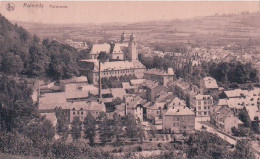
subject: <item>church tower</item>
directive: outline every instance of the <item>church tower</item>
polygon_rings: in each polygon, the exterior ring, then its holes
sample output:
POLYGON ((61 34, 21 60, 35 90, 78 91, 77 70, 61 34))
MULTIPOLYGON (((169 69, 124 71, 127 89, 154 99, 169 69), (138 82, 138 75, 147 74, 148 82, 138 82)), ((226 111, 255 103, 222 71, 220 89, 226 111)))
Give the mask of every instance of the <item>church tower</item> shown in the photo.
POLYGON ((120 42, 123 43, 125 42, 126 36, 125 38, 125 33, 123 32, 121 36, 121 38, 120 42))
POLYGON ((128 46, 128 60, 133 61, 138 60, 137 45, 136 41, 135 40, 135 36, 133 32, 132 33, 130 36, 130 40, 128 46))

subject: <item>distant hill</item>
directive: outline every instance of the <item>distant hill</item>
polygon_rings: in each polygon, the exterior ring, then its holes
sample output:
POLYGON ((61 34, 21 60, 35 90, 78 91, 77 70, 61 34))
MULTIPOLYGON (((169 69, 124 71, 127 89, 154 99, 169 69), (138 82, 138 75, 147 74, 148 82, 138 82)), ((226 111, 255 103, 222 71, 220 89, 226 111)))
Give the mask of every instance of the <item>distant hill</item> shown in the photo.
POLYGON ((43 38, 48 37, 62 41, 67 38, 86 41, 90 40, 95 41, 109 38, 110 39, 115 40, 119 39, 123 30, 127 33, 135 32, 138 40, 147 43, 172 43, 185 42, 183 43, 200 41, 210 43, 238 42, 243 43, 250 38, 256 38, 260 37, 260 29, 258 25, 260 24, 260 14, 253 14, 241 15, 221 15, 200 17, 189 19, 182 19, 154 21, 148 22, 142 22, 130 24, 112 23, 101 25, 92 25, 88 24, 84 25, 48 25, 44 24, 36 25, 25 25, 24 27, 30 32, 38 35, 43 38), (50 33, 50 26, 52 31, 50 33))

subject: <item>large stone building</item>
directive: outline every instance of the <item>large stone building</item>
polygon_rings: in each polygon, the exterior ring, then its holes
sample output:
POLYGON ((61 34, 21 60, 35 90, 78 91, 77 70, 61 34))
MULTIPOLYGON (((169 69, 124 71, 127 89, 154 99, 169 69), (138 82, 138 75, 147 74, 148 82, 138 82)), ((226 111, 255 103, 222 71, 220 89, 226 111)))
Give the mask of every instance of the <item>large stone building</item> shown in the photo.
POLYGON ((107 62, 101 63, 101 78, 105 77, 109 78, 110 77, 117 77, 131 75, 135 76, 138 78, 143 78, 145 69, 145 67, 138 59, 137 44, 135 40, 135 35, 132 33, 130 36, 130 41, 127 43, 124 42, 125 37, 124 33, 122 34, 120 43, 112 44, 94 44, 89 54, 88 55, 88 59, 79 61, 79 65, 81 74, 87 76, 88 79, 90 83, 92 83, 96 85, 98 84, 99 76, 99 62, 97 58, 100 52, 104 52, 108 54, 109 56, 109 61, 107 62))
POLYGON ((184 132, 190 132, 195 130, 195 115, 193 111, 187 107, 182 108, 180 107, 178 108, 171 108, 164 114, 163 119, 163 130, 167 132, 181 133, 184 132))
POLYGON ((203 95, 199 94, 194 97, 190 98, 190 107, 195 111, 196 117, 200 117, 200 120, 203 121, 210 120, 210 110, 213 104, 213 98, 209 95, 203 95))
POLYGON ((219 88, 215 79, 211 77, 204 77, 204 78, 200 80, 200 83, 201 93, 205 94, 216 95, 218 94, 219 88))
POLYGON ((161 85, 167 86, 168 83, 173 81, 174 75, 173 69, 169 67, 167 71, 158 69, 153 68, 155 69, 150 69, 144 72, 144 78, 148 80, 151 80, 156 81, 161 85))
POLYGON ((146 80, 146 81, 143 85, 143 87, 146 91, 146 97, 147 101, 154 102, 152 103, 156 102, 157 98, 158 98, 162 95, 168 92, 168 88, 162 85, 160 85, 156 82, 154 81, 146 80))
POLYGON ((232 127, 239 128, 237 127, 243 126, 243 122, 238 119, 235 114, 231 109, 226 106, 217 106, 213 108, 210 115, 210 122, 220 129, 221 130, 229 134, 232 134, 232 127))

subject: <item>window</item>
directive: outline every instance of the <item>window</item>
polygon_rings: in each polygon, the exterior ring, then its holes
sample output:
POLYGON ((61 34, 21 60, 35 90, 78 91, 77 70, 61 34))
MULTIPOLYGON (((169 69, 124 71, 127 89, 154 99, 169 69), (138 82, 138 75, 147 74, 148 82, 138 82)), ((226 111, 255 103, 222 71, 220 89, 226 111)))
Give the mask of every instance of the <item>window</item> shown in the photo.
POLYGON ((198 110, 201 110, 201 106, 200 107, 199 105, 198 110))
POLYGON ((201 115, 201 112, 198 112, 198 115, 201 115))
POLYGON ((198 101, 198 105, 201 105, 201 101, 198 101))
POLYGON ((81 112, 81 115, 83 115, 83 112, 81 112))
POLYGON ((207 115, 207 112, 204 112, 204 115, 207 115))
POLYGON ((208 107, 204 106, 204 110, 208 109, 206 108, 208 107))
POLYGON ((75 112, 73 112, 73 115, 75 115, 75 112))
POLYGON ((77 113, 79 116, 79 111, 77 113))

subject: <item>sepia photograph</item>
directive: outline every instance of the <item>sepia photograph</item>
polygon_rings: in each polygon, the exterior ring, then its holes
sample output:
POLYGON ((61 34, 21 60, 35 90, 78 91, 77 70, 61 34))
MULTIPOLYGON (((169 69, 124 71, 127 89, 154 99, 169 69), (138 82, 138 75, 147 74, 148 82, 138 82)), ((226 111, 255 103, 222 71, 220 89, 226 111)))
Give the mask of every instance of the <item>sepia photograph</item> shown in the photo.
POLYGON ((101 1, 97 0, 83 1, 38 1, 0 1, 0 159, 260 159, 260 1, 145 1, 101 1))

